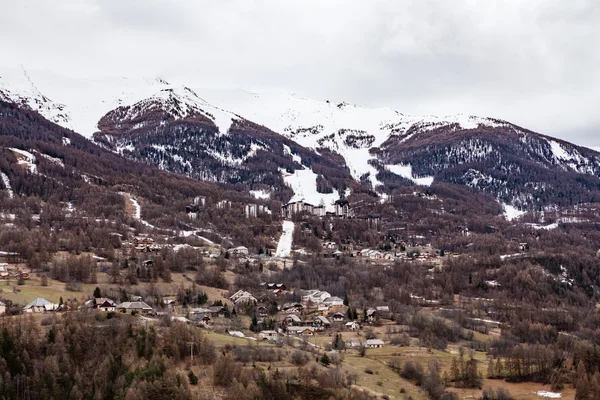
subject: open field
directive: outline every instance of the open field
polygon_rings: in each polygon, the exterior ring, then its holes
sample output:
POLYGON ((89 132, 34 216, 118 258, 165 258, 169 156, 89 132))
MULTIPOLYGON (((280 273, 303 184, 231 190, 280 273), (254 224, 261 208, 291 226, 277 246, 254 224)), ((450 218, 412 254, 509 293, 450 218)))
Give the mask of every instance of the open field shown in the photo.
MULTIPOLYGON (((48 286, 42 286, 40 277, 36 274, 32 274, 31 279, 25 281, 23 285, 18 285, 15 280, 0 282, 0 298, 12 301, 23 306, 39 297, 44 298, 54 303, 58 303, 61 296, 65 302, 68 299, 74 299, 78 300, 87 299, 92 296, 94 289, 99 286, 103 293, 110 288, 118 289, 119 285, 109 283, 109 276, 105 273, 97 273, 97 284, 80 284, 81 291, 69 291, 65 289, 65 283, 48 278, 48 286)), ((182 273, 171 273, 172 281, 168 283, 161 280, 155 283, 147 282, 141 282, 137 285, 121 285, 127 292, 134 294, 142 290, 148 289, 153 286, 162 294, 168 296, 175 296, 180 287, 190 288, 194 283, 186 279, 182 273)), ((211 303, 215 300, 220 300, 229 303, 227 298, 228 292, 224 290, 206 286, 196 285, 197 289, 205 292, 208 296, 211 303)))

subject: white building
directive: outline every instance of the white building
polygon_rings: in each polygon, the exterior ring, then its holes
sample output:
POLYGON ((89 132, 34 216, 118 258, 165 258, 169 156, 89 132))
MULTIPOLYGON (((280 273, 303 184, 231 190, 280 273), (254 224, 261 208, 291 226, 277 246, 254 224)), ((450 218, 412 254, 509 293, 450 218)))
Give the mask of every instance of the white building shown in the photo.
POLYGON ((308 290, 306 291, 305 291, 302 297, 302 301, 305 302, 311 302, 317 304, 321 304, 328 298, 332 296, 327 292, 325 291, 315 290, 308 290))
POLYGON ((384 346, 384 342, 382 340, 378 339, 370 339, 366 341, 365 347, 370 348, 380 348, 384 346))

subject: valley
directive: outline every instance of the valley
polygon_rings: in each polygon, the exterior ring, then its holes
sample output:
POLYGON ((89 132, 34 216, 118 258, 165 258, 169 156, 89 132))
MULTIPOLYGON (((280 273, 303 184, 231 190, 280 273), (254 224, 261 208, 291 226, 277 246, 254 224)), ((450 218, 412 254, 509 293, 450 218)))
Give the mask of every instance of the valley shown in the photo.
POLYGON ((576 399, 576 392, 597 393, 599 345, 600 156, 595 151, 538 134, 499 119, 460 116, 416 118, 385 109, 370 110, 344 103, 317 102, 292 96, 275 97, 243 94, 232 112, 222 103, 211 104, 190 88, 177 88, 163 81, 117 81, 118 91, 106 83, 89 82, 90 94, 73 83, 68 97, 31 75, 23 82, 3 72, 0 89, 0 302, 4 308, 0 389, 10 397, 41 398, 160 398, 250 399, 255 398, 422 399, 576 399), (84 136, 68 129, 84 127, 84 136), (87 95, 96 99, 84 107, 87 95))

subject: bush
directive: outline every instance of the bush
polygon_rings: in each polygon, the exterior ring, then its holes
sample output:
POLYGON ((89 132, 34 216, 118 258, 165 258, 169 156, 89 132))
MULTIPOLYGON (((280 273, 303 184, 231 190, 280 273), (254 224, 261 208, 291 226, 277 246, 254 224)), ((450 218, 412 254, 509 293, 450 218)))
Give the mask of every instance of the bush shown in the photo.
POLYGON ((400 374, 404 378, 411 381, 415 382, 416 385, 419 386, 422 384, 424 375, 423 367, 419 362, 407 361, 404 365, 400 374))
POLYGON ((374 373, 371 369, 367 368, 366 368, 364 371, 365 373, 373 375, 371 374, 375 374, 374 373))
POLYGON ((489 388, 485 388, 482 394, 482 400, 512 400, 513 398, 510 393, 507 389, 501 387, 495 390, 495 392, 493 388, 487 387, 489 388))
POLYGON ((197 385, 198 383, 198 377, 190 370, 188 373, 188 378, 191 385, 197 385))
POLYGON ((297 350, 292 354, 291 358, 291 362, 295 365, 298 366, 302 366, 306 364, 310 361, 310 357, 305 352, 298 350, 297 350))

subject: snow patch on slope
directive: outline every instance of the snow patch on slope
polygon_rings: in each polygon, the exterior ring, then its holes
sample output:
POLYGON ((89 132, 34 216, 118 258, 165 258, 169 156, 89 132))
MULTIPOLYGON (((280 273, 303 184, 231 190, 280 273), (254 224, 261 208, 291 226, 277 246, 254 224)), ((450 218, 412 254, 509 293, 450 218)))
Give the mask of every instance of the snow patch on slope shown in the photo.
POLYGON ((28 169, 32 173, 37 173, 37 167, 35 163, 36 159, 34 155, 27 151, 19 149, 13 148, 9 148, 16 156, 18 160, 18 164, 23 166, 28 169))
POLYGON ((404 165, 386 165, 385 167, 390 171, 395 174, 412 181, 418 185, 427 186, 431 186, 435 178, 431 176, 421 177, 414 177, 412 170, 412 166, 409 164, 404 165))
POLYGON ((333 203, 341 198, 337 192, 329 193, 319 193, 317 190, 317 175, 310 169, 306 168, 301 170, 297 170, 291 174, 282 169, 281 172, 285 183, 294 191, 294 195, 290 201, 291 202, 304 201, 314 205, 319 205, 324 204, 326 208, 326 211, 334 211, 333 203))
POLYGON ((0 175, 0 179, 1 177, 4 186, 8 192, 8 195, 10 199, 14 199, 14 192, 12 191, 10 181, 8 177, 5 173, 1 172, 0 175))
POLYGON ((42 93, 34 83, 25 69, 21 68, 17 69, 3 69, 0 73, 0 99, 8 102, 12 102, 39 113, 49 120, 58 124, 65 125, 69 123, 71 117, 66 109, 66 106, 55 102, 42 93))
POLYGON ((292 221, 283 221, 282 226, 282 233, 279 240, 276 250, 275 255, 277 257, 289 257, 292 249, 293 240, 294 224, 292 221))
POLYGON ((64 163, 61 159, 54 157, 48 155, 43 153, 39 153, 40 156, 45 159, 64 168, 64 163))
POLYGON ((248 192, 250 193, 250 195, 257 199, 267 200, 270 199, 271 194, 269 191, 265 190, 252 190, 248 192))
POLYGON ((505 203, 501 203, 504 208, 504 214, 505 218, 509 221, 512 221, 519 218, 527 212, 523 211, 522 211, 511 205, 505 203))

